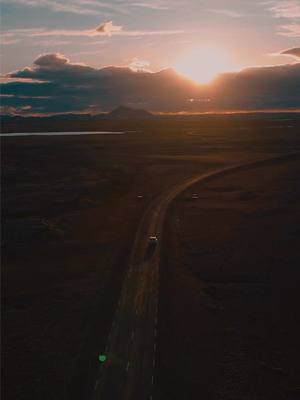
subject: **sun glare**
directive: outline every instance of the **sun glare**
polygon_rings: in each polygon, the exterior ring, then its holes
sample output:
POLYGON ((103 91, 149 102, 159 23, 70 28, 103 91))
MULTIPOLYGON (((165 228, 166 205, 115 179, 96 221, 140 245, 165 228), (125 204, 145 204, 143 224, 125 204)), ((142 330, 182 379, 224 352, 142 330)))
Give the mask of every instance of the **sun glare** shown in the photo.
POLYGON ((219 49, 207 48, 198 48, 189 53, 185 54, 175 63, 174 67, 177 72, 198 83, 208 83, 216 77, 219 73, 232 71, 236 68, 231 61, 226 53, 225 53, 219 49))

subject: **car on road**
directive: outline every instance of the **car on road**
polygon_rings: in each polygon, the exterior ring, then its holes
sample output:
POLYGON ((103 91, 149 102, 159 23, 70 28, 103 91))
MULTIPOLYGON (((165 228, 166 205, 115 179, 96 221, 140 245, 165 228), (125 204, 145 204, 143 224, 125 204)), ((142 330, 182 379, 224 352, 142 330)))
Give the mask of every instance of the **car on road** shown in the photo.
POLYGON ((158 238, 155 236, 150 236, 148 242, 151 243, 151 244, 156 246, 158 242, 158 238))
POLYGON ((145 259, 148 259, 152 257, 155 252, 158 243, 158 239, 157 236, 150 236, 148 239, 148 243, 146 252, 145 257, 145 259))

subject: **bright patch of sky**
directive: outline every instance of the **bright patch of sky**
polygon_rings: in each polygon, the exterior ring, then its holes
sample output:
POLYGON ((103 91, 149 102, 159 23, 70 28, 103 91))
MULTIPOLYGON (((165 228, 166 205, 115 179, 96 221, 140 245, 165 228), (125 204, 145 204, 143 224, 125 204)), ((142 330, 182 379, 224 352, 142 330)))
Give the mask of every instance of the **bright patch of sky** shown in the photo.
POLYGON ((196 48, 211 47, 226 52, 237 67, 286 63, 289 56, 273 56, 283 50, 299 46, 300 36, 300 0, 256 0, 103 0, 2 0, 1 11, 1 28, 2 32, 1 47, 1 62, 2 74, 31 64, 38 55, 44 53, 62 53, 75 62, 85 63, 97 67, 109 65, 139 65, 155 71, 173 65, 188 52, 196 48))

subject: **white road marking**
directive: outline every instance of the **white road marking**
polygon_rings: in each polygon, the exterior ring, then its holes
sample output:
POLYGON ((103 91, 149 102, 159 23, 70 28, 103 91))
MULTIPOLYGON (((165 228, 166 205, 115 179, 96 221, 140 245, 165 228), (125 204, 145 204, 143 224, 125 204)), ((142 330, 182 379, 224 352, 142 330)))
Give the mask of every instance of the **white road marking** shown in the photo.
POLYGON ((154 375, 152 375, 152 379, 151 380, 153 386, 154 380, 154 375))
POLYGON ((99 379, 98 379, 95 384, 94 389, 95 391, 97 388, 99 383, 99 379))
POLYGON ((129 361, 127 362, 126 371, 128 371, 130 363, 129 361))

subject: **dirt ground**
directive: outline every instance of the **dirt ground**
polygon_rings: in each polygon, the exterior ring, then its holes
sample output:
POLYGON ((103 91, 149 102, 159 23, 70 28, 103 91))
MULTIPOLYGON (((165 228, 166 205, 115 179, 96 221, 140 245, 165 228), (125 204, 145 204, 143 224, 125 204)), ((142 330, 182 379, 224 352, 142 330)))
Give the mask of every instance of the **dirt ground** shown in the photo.
POLYGON ((175 399, 238 400, 242 399, 265 400, 295 400, 300 398, 300 369, 299 365, 300 341, 299 287, 300 283, 300 159, 292 161, 287 161, 242 172, 234 173, 207 183, 196 185, 184 194, 173 204, 168 217, 163 243, 164 255, 161 270, 159 329, 159 365, 157 373, 157 399, 175 399))
MULTIPOLYGON (((299 121, 223 120, 188 122, 188 121, 139 123, 140 131, 120 136, 74 136, 2 138, 2 269, 2 344, 3 362, 2 393, 4 399, 58 400, 88 398, 93 386, 98 367, 97 355, 103 352, 126 268, 134 234, 139 220, 153 198, 176 183, 193 175, 222 166, 299 150, 300 142, 298 131, 299 121)), ((199 278, 193 278, 194 285, 198 288, 199 278)), ((121 130, 119 121, 114 128, 121 130)), ((205 299, 213 296, 205 292, 205 299)))

